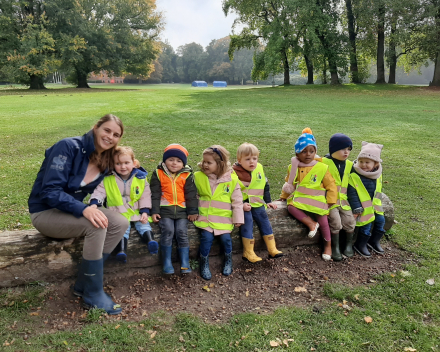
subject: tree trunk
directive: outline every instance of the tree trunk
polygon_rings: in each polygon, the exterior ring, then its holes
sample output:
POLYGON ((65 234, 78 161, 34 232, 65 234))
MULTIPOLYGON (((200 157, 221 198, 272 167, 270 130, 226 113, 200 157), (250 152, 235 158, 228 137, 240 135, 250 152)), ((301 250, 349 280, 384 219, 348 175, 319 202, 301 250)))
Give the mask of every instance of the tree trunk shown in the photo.
POLYGON ((282 52, 282 56, 284 72, 284 85, 290 85, 290 71, 289 64, 287 56, 286 50, 283 50, 282 52))
POLYGON ((29 89, 36 89, 34 90, 46 89, 46 87, 44 85, 43 79, 41 76, 31 75, 30 78, 30 85, 29 89))
POLYGON ((388 84, 396 84, 396 68, 397 64, 396 45, 396 41, 394 36, 396 31, 396 23, 394 19, 394 17, 391 24, 391 32, 389 45, 390 59, 389 57, 390 63, 390 68, 388 84))
POLYGON ((78 84, 76 88, 90 88, 90 87, 87 82, 87 76, 89 76, 85 73, 81 72, 77 70, 77 78, 78 84))
POLYGON ((359 76, 358 70, 357 55, 356 40, 357 34, 355 30, 354 20, 355 22, 354 15, 352 9, 352 0, 345 0, 346 4, 348 23, 349 40, 350 46, 350 65, 351 79, 351 83, 361 83, 359 76))
POLYGON ((329 58, 329 70, 331 74, 331 85, 336 85, 340 84, 337 70, 337 66, 334 60, 334 58, 329 58))
POLYGON ((438 51, 436 57, 435 63, 435 67, 432 81, 430 82, 430 86, 435 86, 440 87, 440 51, 438 51))
POLYGON ((326 77, 327 70, 327 63, 326 58, 324 58, 324 62, 323 75, 323 79, 322 84, 327 84, 327 75, 326 77))
POLYGON ((385 23, 385 8, 383 4, 379 7, 379 16, 377 30, 378 28, 377 45, 377 77, 376 84, 381 84, 386 83, 385 78, 385 70, 384 55, 385 35, 384 31, 385 23))
POLYGON ((308 55, 304 53, 304 57, 307 69, 308 75, 308 79, 306 84, 314 84, 314 69, 312 61, 310 60, 308 55))

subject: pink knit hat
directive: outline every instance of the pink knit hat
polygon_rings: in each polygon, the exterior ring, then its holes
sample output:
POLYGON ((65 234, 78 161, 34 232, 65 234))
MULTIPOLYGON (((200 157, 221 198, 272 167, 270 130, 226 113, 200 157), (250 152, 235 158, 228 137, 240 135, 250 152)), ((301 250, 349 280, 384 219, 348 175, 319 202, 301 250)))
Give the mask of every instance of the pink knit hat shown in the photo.
POLYGON ((357 158, 357 159, 362 158, 367 158, 380 163, 383 160, 379 157, 381 156, 381 151, 383 147, 384 146, 380 144, 370 143, 363 141, 362 140, 362 145, 361 150, 357 158))

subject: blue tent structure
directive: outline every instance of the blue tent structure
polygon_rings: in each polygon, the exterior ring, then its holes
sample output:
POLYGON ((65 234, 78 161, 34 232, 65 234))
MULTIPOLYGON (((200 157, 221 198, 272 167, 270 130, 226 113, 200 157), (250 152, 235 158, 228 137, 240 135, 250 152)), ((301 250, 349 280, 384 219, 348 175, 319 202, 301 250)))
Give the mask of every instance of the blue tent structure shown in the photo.
POLYGON ((213 83, 213 87, 227 87, 227 82, 225 81, 214 81, 213 83))
POLYGON ((192 84, 193 87, 208 87, 208 86, 207 82, 203 81, 193 81, 192 84))

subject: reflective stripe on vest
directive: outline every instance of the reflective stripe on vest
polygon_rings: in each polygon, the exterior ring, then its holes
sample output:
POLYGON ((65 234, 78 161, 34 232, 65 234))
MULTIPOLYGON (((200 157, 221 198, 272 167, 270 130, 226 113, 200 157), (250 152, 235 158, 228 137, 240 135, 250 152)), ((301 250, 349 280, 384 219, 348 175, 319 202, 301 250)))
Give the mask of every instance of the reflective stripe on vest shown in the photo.
POLYGON ((178 206, 182 208, 186 207, 184 192, 184 188, 186 181, 186 179, 190 176, 190 172, 183 172, 177 175, 174 179, 161 169, 156 169, 156 174, 161 184, 162 195, 161 195, 160 206, 178 206))
POLYGON ((107 198, 107 205, 110 210, 114 210, 122 215, 130 222, 131 217, 135 215, 140 215, 137 203, 141 197, 144 191, 145 187, 145 180, 134 177, 131 184, 130 193, 130 200, 128 203, 128 207, 124 204, 121 193, 117 184, 116 179, 114 175, 106 176, 103 181, 106 192, 107 198))
POLYGON ((352 168, 353 162, 346 160, 346 162, 342 181, 341 181, 339 172, 333 160, 323 157, 322 162, 329 166, 329 171, 335 180, 336 185, 338 190, 338 197, 337 201, 330 209, 335 208, 339 206, 344 210, 351 210, 348 200, 347 195, 347 189, 352 168))
POLYGON ((375 213, 383 215, 382 203, 380 197, 381 199, 382 179, 382 175, 377 179, 376 186, 375 195, 372 201, 368 192, 360 179, 359 175, 352 173, 350 176, 349 184, 355 188, 359 197, 362 207, 364 210, 361 215, 357 217, 356 222, 356 226, 363 226, 375 220, 375 213))
POLYGON ((266 182, 265 175, 263 170, 263 166, 258 162, 256 169, 252 171, 251 176, 251 180, 250 184, 246 187, 242 182, 243 181, 238 180, 242 193, 244 201, 249 199, 249 204, 253 207, 259 207, 263 206, 267 207, 264 201, 264 189, 266 182))
POLYGON ((231 174, 232 180, 228 182, 219 183, 216 188, 214 194, 212 194, 208 177, 203 172, 199 171, 194 173, 194 177, 199 196, 199 215, 197 219, 194 223, 195 227, 204 228, 209 227, 213 229, 232 231, 234 227, 232 217, 232 194, 238 182, 238 178, 235 174, 231 174))
MULTIPOLYGON (((299 209, 300 209, 321 215, 328 215, 329 210, 326 198, 326 190, 320 186, 329 166, 323 163, 318 162, 307 174, 295 189, 292 197, 288 198, 287 203, 288 205, 292 205, 299 209)), ((295 179, 296 180, 298 176, 298 169, 295 179)), ((289 173, 291 169, 291 165, 289 165, 289 173)), ((294 182, 294 187, 298 184, 294 182)))

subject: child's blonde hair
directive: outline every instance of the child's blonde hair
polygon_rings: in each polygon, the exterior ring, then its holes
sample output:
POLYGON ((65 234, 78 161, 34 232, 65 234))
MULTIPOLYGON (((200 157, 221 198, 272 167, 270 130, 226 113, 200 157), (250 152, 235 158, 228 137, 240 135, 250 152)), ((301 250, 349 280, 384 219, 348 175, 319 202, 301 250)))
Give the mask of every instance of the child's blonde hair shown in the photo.
POLYGON ((259 152, 258 148, 254 145, 250 143, 243 143, 238 147, 237 154, 237 160, 240 160, 244 157, 249 156, 259 156, 259 152))
POLYGON ((134 153, 131 147, 125 146, 118 146, 115 148, 114 155, 114 160, 119 160, 119 157, 122 155, 128 155, 132 160, 136 168, 140 167, 140 164, 138 160, 134 158, 134 153))
MULTIPOLYGON (((217 177, 222 175, 231 169, 231 165, 229 160, 230 154, 225 148, 220 145, 213 145, 203 151, 202 156, 207 155, 211 155, 216 162, 217 166, 217 177)), ((198 163, 198 167, 203 171, 203 160, 198 163)))

